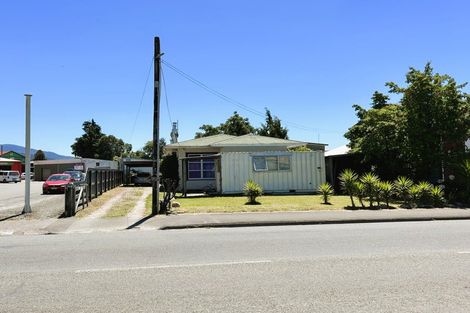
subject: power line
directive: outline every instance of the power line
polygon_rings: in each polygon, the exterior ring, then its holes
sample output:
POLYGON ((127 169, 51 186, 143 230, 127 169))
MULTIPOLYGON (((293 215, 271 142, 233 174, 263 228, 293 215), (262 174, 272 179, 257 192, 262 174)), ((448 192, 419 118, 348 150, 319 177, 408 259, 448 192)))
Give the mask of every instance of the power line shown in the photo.
POLYGON ((161 71, 162 80, 164 89, 166 104, 167 109, 170 122, 170 125, 172 125, 172 119, 170 111, 168 99, 167 92, 166 84, 163 70, 163 66, 160 71, 161 71))
MULTIPOLYGON (((182 70, 176 67, 165 60, 162 59, 162 63, 183 77, 201 88, 214 95, 225 101, 230 103, 240 108, 253 114, 265 118, 265 113, 261 112, 242 103, 229 97, 218 91, 208 86, 204 83, 186 73, 182 70)), ((315 132, 319 132, 319 129, 310 127, 296 123, 288 121, 283 120, 284 124, 301 130, 315 132)))
POLYGON ((136 114, 132 128, 129 142, 132 142, 134 132, 138 117, 139 117, 143 102, 143 101, 146 91, 150 75, 153 65, 153 57, 152 57, 149 68, 143 91, 141 97, 140 103, 136 114))

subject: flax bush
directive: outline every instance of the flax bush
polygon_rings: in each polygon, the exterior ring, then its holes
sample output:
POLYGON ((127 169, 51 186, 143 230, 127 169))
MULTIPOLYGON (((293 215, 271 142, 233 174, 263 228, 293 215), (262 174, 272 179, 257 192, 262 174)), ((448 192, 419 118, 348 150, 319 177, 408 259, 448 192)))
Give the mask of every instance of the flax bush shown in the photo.
POLYGON ((248 204, 257 204, 260 203, 255 200, 262 195, 262 187, 252 180, 250 178, 245 184, 243 189, 244 193, 248 198, 248 204))

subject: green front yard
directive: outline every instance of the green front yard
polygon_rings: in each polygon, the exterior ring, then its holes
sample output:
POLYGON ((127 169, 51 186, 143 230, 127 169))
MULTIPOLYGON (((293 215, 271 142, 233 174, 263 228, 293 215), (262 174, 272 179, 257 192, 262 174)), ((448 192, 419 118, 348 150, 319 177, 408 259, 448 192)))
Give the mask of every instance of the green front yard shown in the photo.
MULTIPOLYGON (((247 205, 247 197, 243 196, 204 197, 198 197, 178 198, 174 201, 179 203, 181 207, 173 208, 173 211, 177 213, 214 213, 218 212, 222 213, 249 212, 293 211, 326 210, 341 210, 351 205, 349 196, 332 196, 330 205, 322 204, 322 199, 320 195, 266 195, 257 199, 261 204, 253 205, 247 205)), ((150 215, 151 199, 150 195, 146 202, 147 209, 146 213, 150 215)))

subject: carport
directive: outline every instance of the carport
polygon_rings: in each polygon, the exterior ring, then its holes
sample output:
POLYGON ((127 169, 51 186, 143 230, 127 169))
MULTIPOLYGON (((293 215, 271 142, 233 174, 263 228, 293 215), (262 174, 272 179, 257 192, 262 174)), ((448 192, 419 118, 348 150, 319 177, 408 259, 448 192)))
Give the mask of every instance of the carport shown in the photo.
POLYGON ((153 164, 153 160, 143 159, 133 159, 127 158, 122 160, 122 168, 124 175, 124 184, 127 185, 131 183, 131 173, 133 169, 137 169, 141 170, 148 171, 152 173, 153 164))

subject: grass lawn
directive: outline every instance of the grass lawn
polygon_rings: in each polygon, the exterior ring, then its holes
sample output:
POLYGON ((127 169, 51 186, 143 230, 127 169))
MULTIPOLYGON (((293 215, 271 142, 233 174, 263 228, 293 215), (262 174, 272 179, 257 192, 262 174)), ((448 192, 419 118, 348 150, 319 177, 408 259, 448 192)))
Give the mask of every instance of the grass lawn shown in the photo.
POLYGON ((132 188, 126 192, 123 196, 121 200, 115 203, 111 209, 106 213, 105 217, 109 218, 126 216, 132 210, 133 210, 143 193, 143 188, 132 188))
MULTIPOLYGON (((192 198, 178 198, 174 200, 180 204, 180 208, 172 208, 175 213, 206 213, 225 212, 229 213, 242 212, 260 212, 283 211, 298 211, 321 210, 342 210, 344 207, 352 205, 348 196, 333 196, 330 201, 331 204, 322 204, 322 199, 320 195, 264 195, 257 200, 261 203, 253 206, 246 204, 247 200, 245 196, 202 197, 192 198)), ((151 205, 151 196, 148 196, 146 203, 147 210, 146 213, 149 214, 151 205)))

